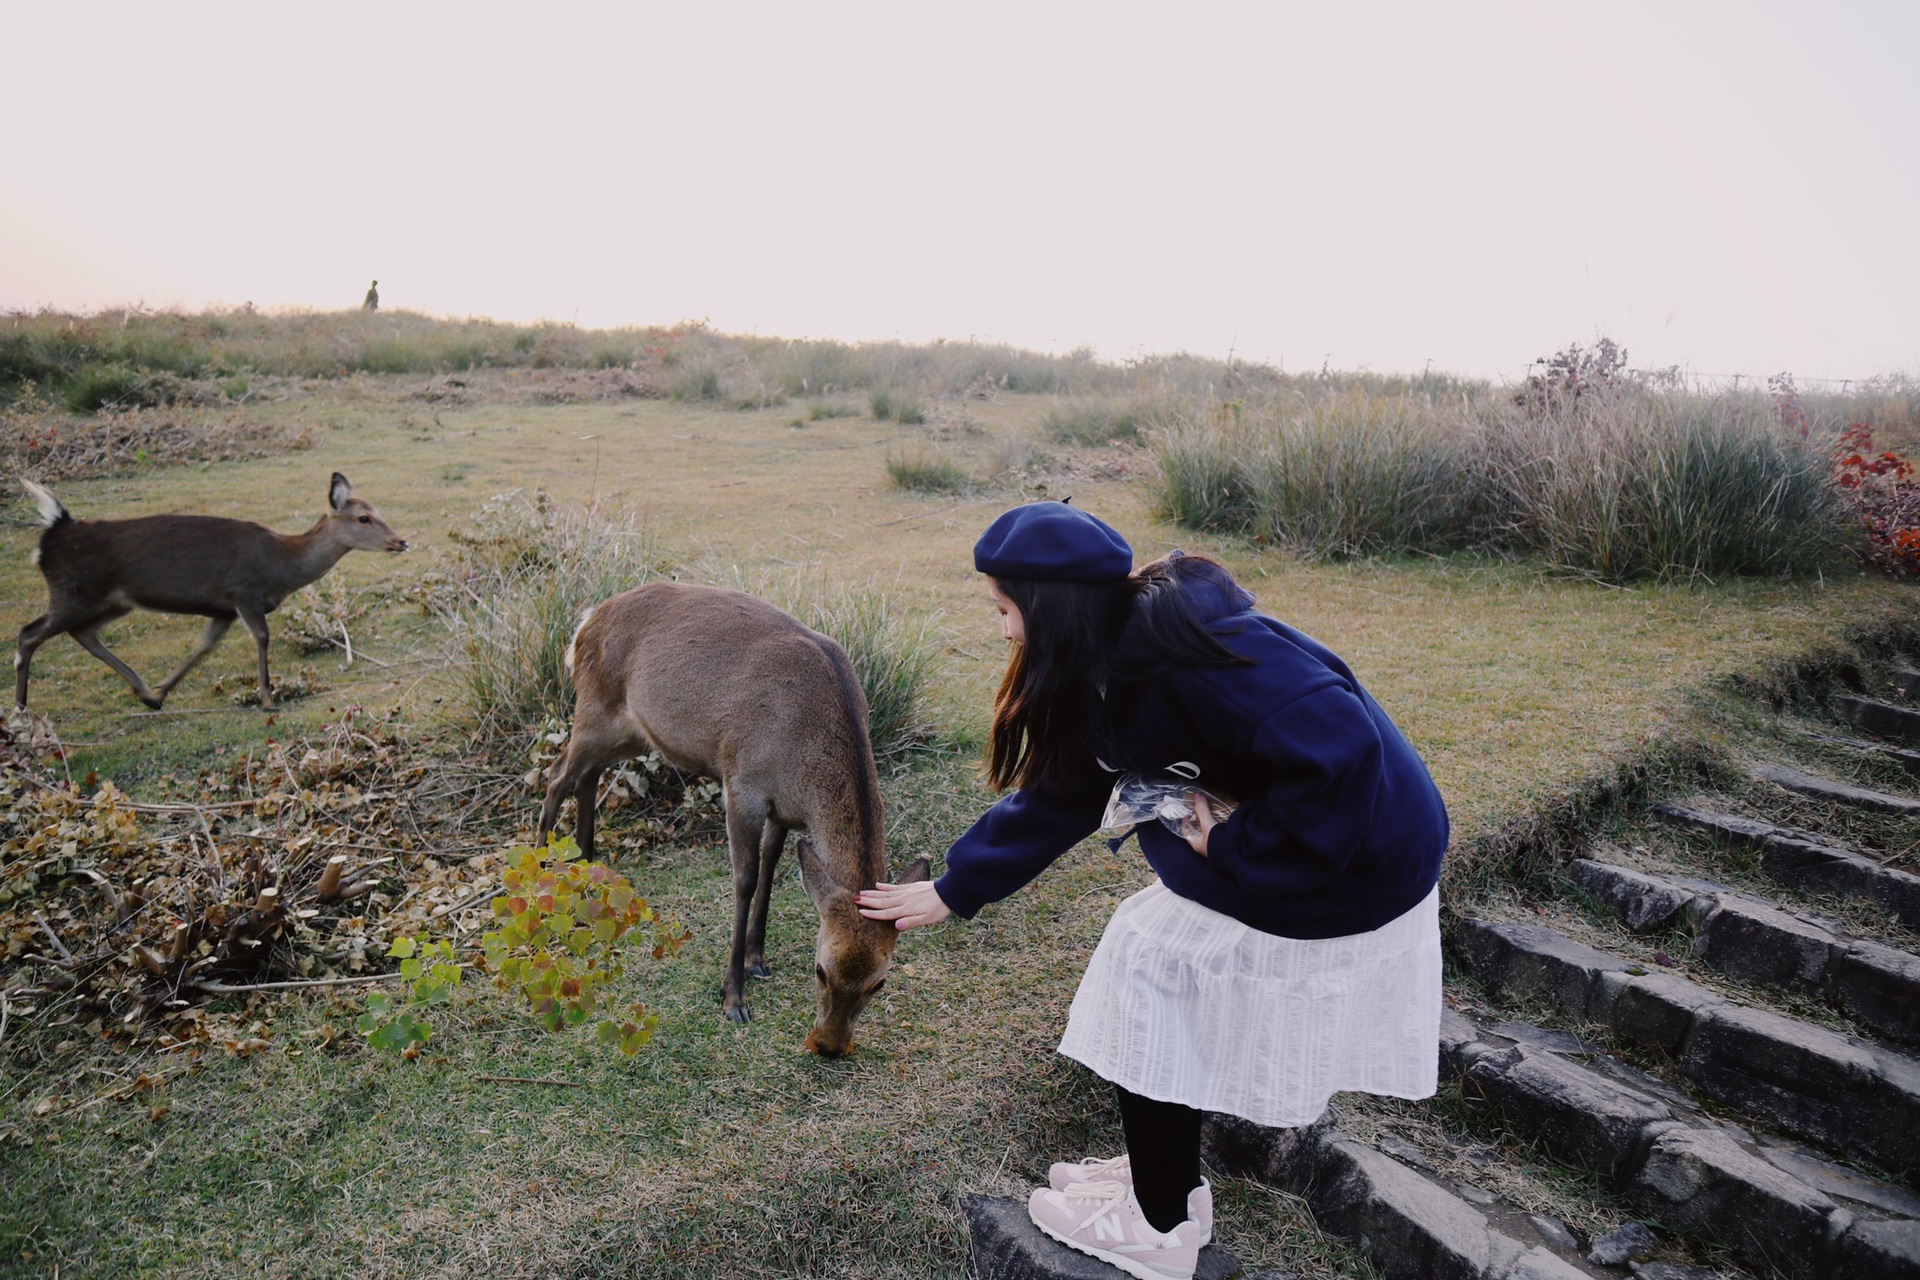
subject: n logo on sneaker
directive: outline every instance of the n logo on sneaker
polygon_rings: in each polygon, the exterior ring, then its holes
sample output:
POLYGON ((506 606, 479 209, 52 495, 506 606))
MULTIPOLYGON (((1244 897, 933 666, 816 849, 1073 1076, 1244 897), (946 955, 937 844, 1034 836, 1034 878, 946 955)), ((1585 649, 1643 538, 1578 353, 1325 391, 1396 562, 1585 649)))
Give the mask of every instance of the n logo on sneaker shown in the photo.
POLYGON ((1123 1225, 1117 1215, 1110 1214, 1098 1218, 1094 1224, 1094 1237, 1096 1241, 1109 1239, 1115 1242, 1124 1242, 1125 1238, 1123 1225))

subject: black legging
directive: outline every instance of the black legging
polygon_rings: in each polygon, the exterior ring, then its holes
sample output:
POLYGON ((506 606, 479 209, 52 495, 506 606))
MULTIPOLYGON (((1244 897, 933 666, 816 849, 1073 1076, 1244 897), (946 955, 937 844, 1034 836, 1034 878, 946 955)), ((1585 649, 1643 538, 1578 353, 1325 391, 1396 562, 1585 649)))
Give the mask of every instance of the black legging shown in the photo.
POLYGON ((1200 1185, 1199 1158, 1202 1112, 1185 1105, 1146 1098, 1115 1085, 1133 1177, 1135 1195, 1148 1222, 1158 1231, 1169 1231, 1187 1218, 1187 1194, 1200 1185))

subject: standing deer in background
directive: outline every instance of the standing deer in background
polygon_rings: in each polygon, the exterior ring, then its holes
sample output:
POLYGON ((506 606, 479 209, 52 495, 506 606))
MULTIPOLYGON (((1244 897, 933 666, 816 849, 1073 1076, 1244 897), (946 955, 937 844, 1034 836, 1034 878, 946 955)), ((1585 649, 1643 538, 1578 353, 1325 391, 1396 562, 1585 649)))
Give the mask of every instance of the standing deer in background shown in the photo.
POLYGON ((252 522, 220 517, 172 514, 103 521, 76 521, 54 495, 33 481, 22 481, 38 505, 43 532, 33 558, 49 583, 49 611, 22 628, 16 660, 16 704, 26 707, 32 654, 46 641, 64 632, 118 673, 149 708, 158 709, 176 684, 217 644, 237 617, 257 642, 260 706, 274 708, 268 661, 268 615, 294 591, 321 578, 351 549, 403 552, 408 546, 338 472, 331 476, 328 514, 304 534, 279 534, 252 522), (196 649, 155 691, 101 642, 99 629, 137 607, 164 612, 206 616, 210 621, 196 649))
MULTIPOLYGON (((734 887, 732 942, 723 989, 724 1015, 733 1022, 749 1021, 744 975, 768 976, 764 934, 773 874, 790 829, 809 833, 795 843, 804 885, 821 919, 816 944, 817 1014, 805 1047, 832 1059, 851 1051, 853 1023, 889 972, 898 931, 861 917, 852 896, 887 877, 883 816, 864 695, 842 647, 761 599, 720 588, 657 581, 628 591, 588 611, 568 644, 567 667, 576 689, 575 715, 566 750, 549 770, 538 835, 544 844, 568 794, 577 800, 577 843, 592 856, 596 786, 605 766, 655 749, 675 768, 716 777, 722 785, 734 887)), ((903 881, 928 879, 928 862, 916 860, 903 881)))

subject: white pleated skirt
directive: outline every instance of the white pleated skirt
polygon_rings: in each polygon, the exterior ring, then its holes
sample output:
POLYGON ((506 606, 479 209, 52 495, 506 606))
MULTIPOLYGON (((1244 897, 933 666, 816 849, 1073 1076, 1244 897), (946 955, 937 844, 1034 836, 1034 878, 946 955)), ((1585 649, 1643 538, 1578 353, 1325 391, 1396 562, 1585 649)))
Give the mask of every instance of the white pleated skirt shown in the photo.
POLYGON ((1133 1093, 1278 1127, 1301 1127, 1321 1116, 1334 1092, 1357 1091, 1408 1099, 1428 1098, 1435 1092, 1442 977, 1437 887, 1420 904, 1373 932, 1305 941, 1264 933, 1169 891, 1158 880, 1121 903, 1106 928, 1075 997, 1059 1051, 1133 1093))

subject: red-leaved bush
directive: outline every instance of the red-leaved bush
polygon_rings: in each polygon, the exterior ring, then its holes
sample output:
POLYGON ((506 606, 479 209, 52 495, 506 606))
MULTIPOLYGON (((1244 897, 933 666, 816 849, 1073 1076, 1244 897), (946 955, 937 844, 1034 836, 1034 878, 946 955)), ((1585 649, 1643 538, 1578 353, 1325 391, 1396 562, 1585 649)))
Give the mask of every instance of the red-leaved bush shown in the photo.
POLYGON ((1866 534, 1866 559, 1875 566, 1894 575, 1920 577, 1920 481, 1915 480, 1915 467, 1909 459, 1893 451, 1874 452, 1872 428, 1866 423, 1853 423, 1840 435, 1833 462, 1835 481, 1861 520, 1866 534))

